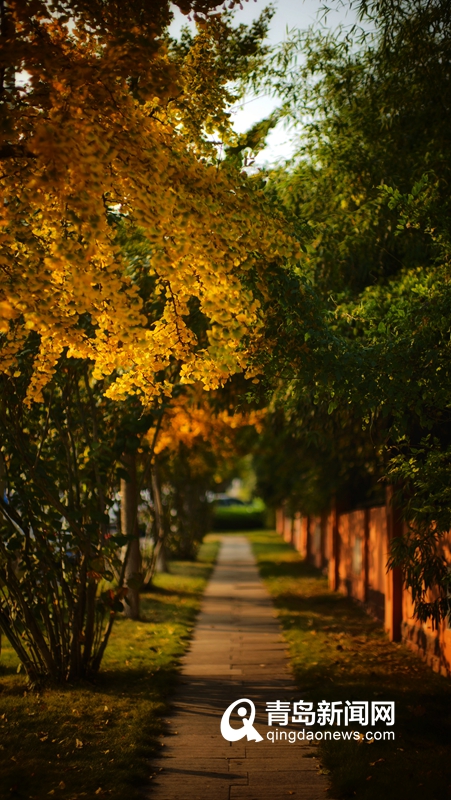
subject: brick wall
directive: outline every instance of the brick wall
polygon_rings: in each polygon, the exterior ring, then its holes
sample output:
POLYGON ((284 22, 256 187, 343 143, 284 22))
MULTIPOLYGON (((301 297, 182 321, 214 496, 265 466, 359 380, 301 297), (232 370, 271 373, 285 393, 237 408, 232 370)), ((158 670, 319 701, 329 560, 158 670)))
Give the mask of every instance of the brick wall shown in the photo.
MULTIPOLYGON (((298 551, 310 563, 327 572, 330 588, 344 593, 362 603, 367 610, 383 624, 391 641, 402 640, 436 671, 451 676, 451 630, 445 621, 435 631, 430 623, 420 623, 413 614, 413 605, 410 592, 403 588, 400 570, 390 570, 386 568, 390 539, 402 532, 402 521, 391 502, 391 494, 389 490, 386 505, 368 509, 362 509, 339 515, 336 509, 320 516, 303 516, 298 512, 291 516, 286 508, 277 510, 276 527, 279 534, 298 551)), ((443 552, 451 566, 451 533, 443 544, 443 552)))

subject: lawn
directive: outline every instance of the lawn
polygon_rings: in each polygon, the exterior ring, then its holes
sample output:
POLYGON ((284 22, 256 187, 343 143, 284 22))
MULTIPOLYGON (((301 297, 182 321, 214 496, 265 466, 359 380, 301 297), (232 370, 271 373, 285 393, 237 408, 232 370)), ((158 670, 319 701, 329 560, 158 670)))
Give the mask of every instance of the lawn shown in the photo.
POLYGON ((213 510, 213 527, 215 531, 235 532, 239 532, 263 528, 265 523, 266 509, 264 502, 259 498, 254 498, 250 503, 235 505, 222 506, 218 504, 214 505, 213 510))
POLYGON ((18 662, 10 648, 4 646, 0 661, 0 797, 36 799, 54 797, 70 799, 104 797, 114 800, 142 798, 141 788, 148 780, 150 773, 148 761, 158 747, 167 700, 175 685, 179 660, 187 648, 203 591, 218 550, 218 543, 208 538, 201 548, 197 562, 171 562, 170 573, 157 575, 153 591, 142 596, 142 620, 136 623, 120 617, 115 625, 99 676, 94 683, 28 693, 25 676, 17 672, 18 662))
POLYGON ((451 796, 451 681, 435 674, 403 645, 389 642, 380 625, 365 613, 353 600, 328 590, 327 581, 320 571, 305 564, 299 555, 276 534, 262 531, 249 534, 261 573, 274 599, 290 651, 300 699, 314 701, 394 700, 396 704, 395 742, 327 742, 320 745, 323 769, 329 772, 332 798, 357 797, 361 800, 413 800, 441 800, 451 796))

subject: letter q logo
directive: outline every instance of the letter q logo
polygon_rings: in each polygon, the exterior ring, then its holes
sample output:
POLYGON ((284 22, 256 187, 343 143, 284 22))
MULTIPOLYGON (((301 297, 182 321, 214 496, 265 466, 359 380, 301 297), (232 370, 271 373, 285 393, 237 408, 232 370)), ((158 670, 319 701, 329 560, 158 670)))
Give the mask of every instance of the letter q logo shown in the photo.
POLYGON ((236 701, 227 708, 222 717, 220 728, 223 738, 230 742, 234 742, 246 737, 248 741, 254 741, 258 742, 263 740, 263 737, 258 733, 253 724, 255 717, 255 705, 250 699, 244 698, 236 701), (237 729, 231 727, 230 722, 230 716, 233 711, 238 705, 237 714, 242 718, 242 727, 237 729), (249 712, 242 704, 247 703, 250 707, 250 713, 249 717, 246 716, 249 712))

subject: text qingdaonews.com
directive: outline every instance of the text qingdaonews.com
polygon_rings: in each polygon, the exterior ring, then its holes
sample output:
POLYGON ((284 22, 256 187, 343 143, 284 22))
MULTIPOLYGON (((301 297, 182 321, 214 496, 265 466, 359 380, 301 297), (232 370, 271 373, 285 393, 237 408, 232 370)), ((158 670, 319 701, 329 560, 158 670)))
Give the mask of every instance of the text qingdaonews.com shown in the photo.
POLYGON ((367 742, 376 741, 395 741, 395 731, 366 731, 364 734, 357 731, 300 731, 288 730, 290 731, 276 729, 272 731, 267 731, 267 739, 273 743, 277 741, 287 741, 292 744, 298 741, 349 740, 361 741, 366 740, 367 742))

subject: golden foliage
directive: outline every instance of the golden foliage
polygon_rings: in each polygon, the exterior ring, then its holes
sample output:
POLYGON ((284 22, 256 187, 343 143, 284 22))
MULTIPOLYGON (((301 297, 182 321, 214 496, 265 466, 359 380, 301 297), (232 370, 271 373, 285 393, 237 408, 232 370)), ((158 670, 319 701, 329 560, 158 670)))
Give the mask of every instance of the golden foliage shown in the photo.
MULTIPOLYGON (((201 384, 193 385, 183 396, 172 400, 168 409, 164 414, 156 441, 155 450, 156 455, 162 454, 170 458, 179 454, 181 445, 189 459, 193 474, 200 474, 212 468, 205 456, 209 453, 214 456, 216 471, 235 462, 239 450, 238 441, 240 431, 249 426, 259 432, 262 428, 264 418, 266 414, 266 409, 241 411, 225 408, 215 408, 214 396, 206 395, 201 384)), ((145 436, 150 444, 154 441, 156 429, 152 427, 145 436)))
MULTIPOLYGON (((215 413, 197 392, 197 397, 192 395, 185 396, 181 401, 173 403, 164 418, 155 448, 157 454, 167 450, 177 450, 181 442, 189 449, 197 439, 208 443, 214 451, 221 451, 231 443, 235 431, 246 426, 250 426, 260 431, 265 410, 252 410, 245 412, 222 410, 215 413)), ((151 428, 146 436, 152 441, 155 431, 151 428)))
MULTIPOLYGON (((243 285, 242 274, 259 262, 276 261, 296 253, 297 248, 251 178, 217 162, 205 134, 217 129, 226 138, 228 126, 227 105, 232 98, 214 56, 220 22, 205 23, 183 63, 172 58, 160 34, 168 15, 165 3, 158 4, 160 25, 136 14, 131 3, 103 15, 104 4, 55 3, 27 2, 8 2, 8 32, 3 36, 4 58, 25 76, 22 87, 8 82, 8 69, 3 68, 3 134, 0 143, 1 228, 0 336, 1 370, 10 374, 18 371, 18 358, 31 331, 38 335, 40 344, 28 396, 38 400, 62 353, 94 361, 96 378, 114 375, 108 394, 118 400, 134 392, 148 399, 170 391, 170 383, 159 382, 155 375, 175 361, 180 367, 182 382, 200 381, 208 390, 220 386, 229 375, 246 368, 245 338, 259 334, 259 304, 243 285), (115 213, 130 229, 140 228, 148 242, 149 271, 163 304, 157 320, 143 314, 143 300, 116 239, 115 213), (208 322, 208 344, 201 347, 187 320, 189 304, 195 297, 208 322)), ((196 3, 200 11, 215 4, 196 3)))

